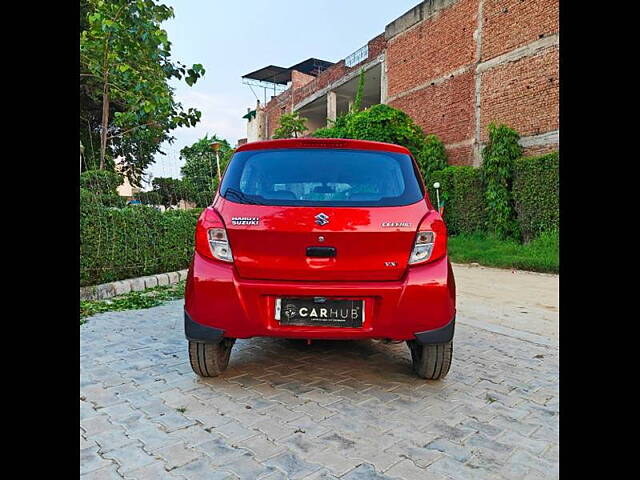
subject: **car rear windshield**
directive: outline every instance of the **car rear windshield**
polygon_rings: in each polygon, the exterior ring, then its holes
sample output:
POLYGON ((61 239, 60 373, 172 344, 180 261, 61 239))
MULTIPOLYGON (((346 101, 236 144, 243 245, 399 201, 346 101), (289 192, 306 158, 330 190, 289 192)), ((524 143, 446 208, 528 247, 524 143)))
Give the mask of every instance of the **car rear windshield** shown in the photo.
POLYGON ((305 206, 398 206, 412 204, 422 199, 424 195, 411 157, 407 154, 378 151, 343 149, 272 149, 242 151, 234 155, 224 176, 220 190, 222 196, 235 203, 270 205, 305 206))

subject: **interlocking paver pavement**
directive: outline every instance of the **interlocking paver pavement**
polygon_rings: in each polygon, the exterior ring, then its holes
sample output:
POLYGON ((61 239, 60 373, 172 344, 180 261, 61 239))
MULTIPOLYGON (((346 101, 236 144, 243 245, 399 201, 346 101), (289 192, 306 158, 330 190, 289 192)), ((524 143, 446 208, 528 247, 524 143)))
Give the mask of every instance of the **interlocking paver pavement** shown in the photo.
POLYGON ((428 382, 415 377, 410 368, 410 356, 406 345, 363 341, 352 342, 314 341, 310 346, 303 341, 258 338, 236 341, 228 370, 219 378, 200 379, 191 372, 183 331, 182 300, 145 310, 94 315, 81 328, 81 478, 270 479, 477 479, 558 478, 559 444, 558 407, 558 349, 459 323, 456 327, 454 359, 449 375, 441 382, 428 382))

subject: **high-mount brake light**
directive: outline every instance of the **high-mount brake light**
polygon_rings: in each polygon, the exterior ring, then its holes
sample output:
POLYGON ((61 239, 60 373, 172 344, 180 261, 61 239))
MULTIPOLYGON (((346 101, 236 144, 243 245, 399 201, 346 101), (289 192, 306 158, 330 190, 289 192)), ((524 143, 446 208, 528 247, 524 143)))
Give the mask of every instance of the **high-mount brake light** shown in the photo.
POLYGON ((200 254, 210 259, 214 259, 230 263, 233 262, 233 255, 224 224, 218 213, 213 209, 208 206, 203 212, 198 220, 196 227, 195 240, 196 251, 200 254))

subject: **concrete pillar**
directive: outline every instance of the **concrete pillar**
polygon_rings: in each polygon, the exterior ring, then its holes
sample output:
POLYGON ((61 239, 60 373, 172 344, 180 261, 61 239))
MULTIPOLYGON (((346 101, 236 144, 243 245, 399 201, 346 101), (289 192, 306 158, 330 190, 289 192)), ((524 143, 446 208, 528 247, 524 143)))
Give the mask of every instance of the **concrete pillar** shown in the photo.
POLYGON ((387 68, 386 55, 385 55, 381 64, 380 89, 380 104, 386 104, 388 96, 387 91, 387 68))
POLYGON ((337 109, 337 97, 335 91, 331 91, 327 93, 327 119, 332 121, 336 121, 337 109))

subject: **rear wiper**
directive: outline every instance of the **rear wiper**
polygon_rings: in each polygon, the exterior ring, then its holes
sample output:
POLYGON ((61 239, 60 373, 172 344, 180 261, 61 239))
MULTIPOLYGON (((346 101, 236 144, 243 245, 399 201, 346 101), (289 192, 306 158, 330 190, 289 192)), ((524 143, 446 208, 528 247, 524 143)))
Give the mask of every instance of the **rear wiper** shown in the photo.
POLYGON ((233 195, 237 198, 242 202, 246 204, 262 205, 263 203, 260 202, 249 198, 246 194, 238 190, 228 187, 225 191, 224 197, 228 197, 226 196, 231 193, 233 195))

